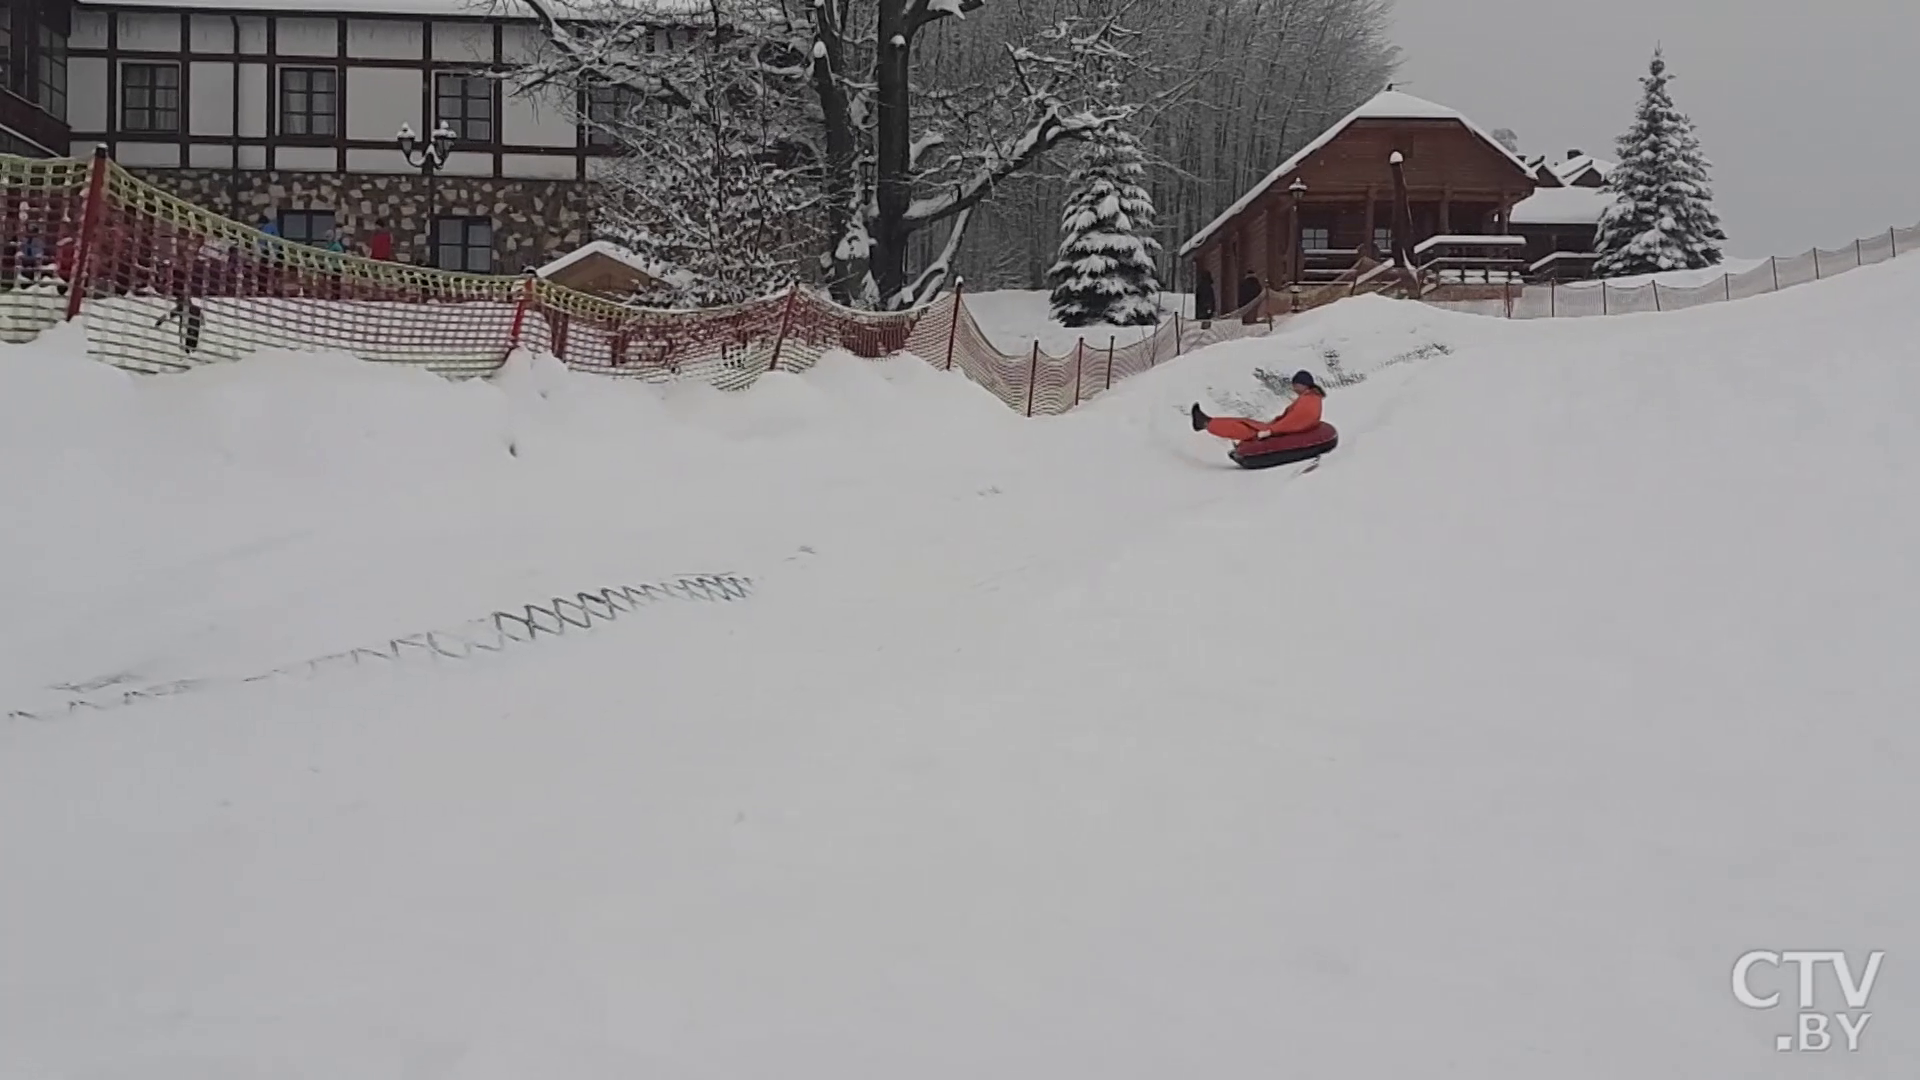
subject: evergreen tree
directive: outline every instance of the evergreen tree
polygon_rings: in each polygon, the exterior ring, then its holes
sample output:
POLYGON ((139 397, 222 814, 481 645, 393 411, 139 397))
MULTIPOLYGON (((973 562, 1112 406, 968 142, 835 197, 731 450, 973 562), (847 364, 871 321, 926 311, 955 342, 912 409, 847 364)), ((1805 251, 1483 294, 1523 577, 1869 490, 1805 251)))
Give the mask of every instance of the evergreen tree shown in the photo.
POLYGON ((1110 127, 1088 139, 1071 178, 1060 225, 1065 236, 1050 274, 1052 316, 1063 325, 1075 327, 1099 324, 1126 326, 1155 324, 1160 320, 1159 291, 1154 255, 1160 245, 1149 235, 1155 210, 1146 186, 1145 155, 1132 134, 1110 127))
POLYGON ((1715 266, 1722 261, 1721 243, 1727 239, 1712 208, 1706 161, 1690 118, 1676 108, 1666 86, 1670 78, 1660 49, 1655 50, 1648 76, 1641 79, 1644 91, 1633 126, 1616 143, 1621 159, 1605 186, 1617 199, 1602 218, 1596 239, 1596 273, 1606 277, 1715 266))

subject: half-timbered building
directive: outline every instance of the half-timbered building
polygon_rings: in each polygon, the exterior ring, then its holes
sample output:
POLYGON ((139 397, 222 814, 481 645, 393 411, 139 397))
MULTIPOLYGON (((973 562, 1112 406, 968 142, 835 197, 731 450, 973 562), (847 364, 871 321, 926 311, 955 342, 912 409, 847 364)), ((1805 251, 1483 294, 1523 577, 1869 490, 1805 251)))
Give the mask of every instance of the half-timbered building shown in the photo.
MULTIPOLYGON (((247 222, 271 219, 286 238, 319 242, 336 233, 356 251, 378 232, 389 234, 397 260, 478 272, 513 272, 540 265, 589 239, 586 182, 605 151, 596 132, 576 119, 585 111, 617 107, 616 101, 567 89, 521 94, 495 77, 532 57, 541 30, 524 9, 465 0, 224 0, 211 5, 171 0, 0 0, 8 31, 7 94, 0 98, 0 125, 14 153, 84 156, 102 145, 119 164, 197 204, 247 222), (442 123, 454 133, 452 153, 430 176, 402 152, 397 137, 403 126, 424 137, 442 123)), ((663 26, 656 32, 664 48, 692 32, 663 26)))

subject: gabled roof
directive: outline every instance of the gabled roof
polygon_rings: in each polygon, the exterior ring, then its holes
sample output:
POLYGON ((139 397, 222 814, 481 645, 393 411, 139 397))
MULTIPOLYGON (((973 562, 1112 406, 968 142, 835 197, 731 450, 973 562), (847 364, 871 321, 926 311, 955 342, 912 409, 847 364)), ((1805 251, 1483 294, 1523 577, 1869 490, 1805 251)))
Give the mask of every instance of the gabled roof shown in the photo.
POLYGON ((1511 210, 1510 221, 1516 225, 1592 225, 1598 223, 1603 213, 1616 199, 1615 194, 1599 188, 1570 186, 1538 189, 1531 196, 1516 203, 1511 210))
POLYGON ((1183 258, 1204 243, 1224 224, 1239 214, 1312 155, 1325 147, 1356 121, 1423 119, 1456 121, 1508 160, 1521 172, 1531 176, 1533 171, 1497 139, 1456 110, 1389 88, 1348 114, 1281 164, 1231 206, 1181 246, 1177 254, 1183 258))
POLYGON ((1570 183, 1576 178, 1590 169, 1598 173, 1604 181, 1616 167, 1615 163, 1586 154, 1582 154, 1552 165, 1553 172, 1565 183, 1570 183))
POLYGON ((649 262, 630 250, 606 240, 594 240, 537 268, 535 272, 540 277, 548 277, 590 257, 598 256, 608 258, 652 279, 661 280, 669 276, 665 270, 649 262))

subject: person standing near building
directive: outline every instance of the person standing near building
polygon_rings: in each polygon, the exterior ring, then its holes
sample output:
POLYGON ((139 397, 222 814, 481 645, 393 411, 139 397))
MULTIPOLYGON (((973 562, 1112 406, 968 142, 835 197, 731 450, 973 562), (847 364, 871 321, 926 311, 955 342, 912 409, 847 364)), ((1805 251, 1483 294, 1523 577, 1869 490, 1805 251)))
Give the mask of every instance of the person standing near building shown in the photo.
POLYGON ((376 222, 374 231, 368 235, 367 250, 369 258, 380 261, 393 261, 393 238, 387 223, 384 219, 376 222))

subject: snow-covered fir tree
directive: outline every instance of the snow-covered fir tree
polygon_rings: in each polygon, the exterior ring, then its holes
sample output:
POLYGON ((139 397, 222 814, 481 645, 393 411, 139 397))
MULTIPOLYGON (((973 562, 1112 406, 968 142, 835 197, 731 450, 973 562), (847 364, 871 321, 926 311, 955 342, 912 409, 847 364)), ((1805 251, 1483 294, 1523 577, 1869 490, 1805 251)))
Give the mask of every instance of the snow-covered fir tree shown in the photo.
POLYGON ((1071 178, 1061 224, 1064 237, 1049 276, 1053 318, 1069 327, 1103 324, 1128 326, 1154 324, 1160 320, 1159 291, 1154 256, 1160 245, 1150 237, 1154 207, 1147 189, 1145 156, 1132 134, 1114 126, 1088 139, 1071 178))
POLYGON ((1670 77, 1661 51, 1656 48, 1647 76, 1641 79, 1644 90, 1633 125, 1617 142, 1620 160, 1605 186, 1617 198, 1600 221, 1596 242, 1596 273, 1603 278, 1718 265, 1722 259, 1721 244, 1726 238, 1711 204, 1707 162, 1690 118, 1675 106, 1667 86, 1670 77))

